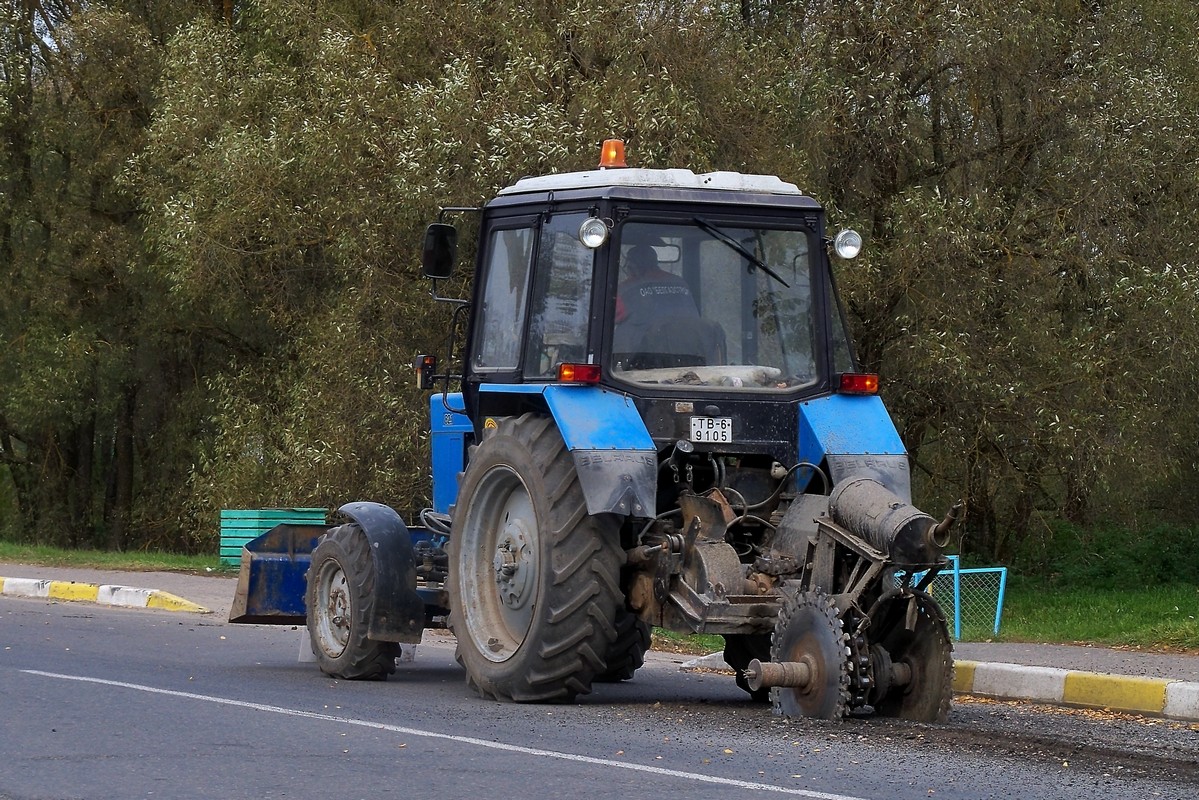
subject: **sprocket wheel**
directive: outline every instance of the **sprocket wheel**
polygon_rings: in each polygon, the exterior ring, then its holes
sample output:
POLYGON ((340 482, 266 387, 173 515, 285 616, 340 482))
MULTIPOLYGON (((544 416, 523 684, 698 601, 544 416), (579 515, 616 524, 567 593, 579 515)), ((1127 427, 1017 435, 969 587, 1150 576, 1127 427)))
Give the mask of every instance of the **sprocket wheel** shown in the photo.
POLYGON ((802 687, 776 687, 771 690, 775 713, 795 717, 838 719, 846 714, 849 696, 849 682, 848 639, 832 598, 820 591, 797 592, 788 598, 781 609, 772 638, 771 660, 775 662, 800 662, 806 665, 809 678, 802 687))
POLYGON ((893 686, 873 704, 878 715, 928 722, 944 722, 948 715, 952 696, 953 673, 952 644, 944 614, 934 599, 923 592, 892 601, 893 609, 887 615, 888 626, 880 642, 893 664, 905 666, 911 675, 906 684, 893 686))

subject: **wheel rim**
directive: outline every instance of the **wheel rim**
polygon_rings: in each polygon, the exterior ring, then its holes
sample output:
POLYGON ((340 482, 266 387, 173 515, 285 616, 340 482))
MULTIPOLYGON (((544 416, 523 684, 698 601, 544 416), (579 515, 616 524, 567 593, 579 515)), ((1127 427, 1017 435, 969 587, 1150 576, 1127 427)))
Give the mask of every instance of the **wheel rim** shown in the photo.
POLYGON ((519 650, 528 634, 538 607, 541 577, 540 553, 536 514, 528 489, 518 475, 508 467, 495 467, 484 476, 466 519, 459 566, 465 602, 477 613, 465 615, 467 631, 478 651, 489 660, 499 662, 509 659, 519 650))
POLYGON ((348 583, 344 572, 336 561, 328 561, 323 564, 318 576, 315 614, 318 645, 327 656, 337 659, 346 649, 350 637, 352 606, 348 583))

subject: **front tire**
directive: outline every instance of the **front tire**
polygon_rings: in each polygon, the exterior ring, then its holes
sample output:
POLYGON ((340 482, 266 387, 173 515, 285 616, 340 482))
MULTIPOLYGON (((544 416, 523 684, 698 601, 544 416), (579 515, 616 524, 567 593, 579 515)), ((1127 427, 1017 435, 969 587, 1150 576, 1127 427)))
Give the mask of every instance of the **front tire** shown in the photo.
POLYGON ((461 482, 450 541, 451 566, 447 587, 450 599, 449 625, 457 639, 457 659, 466 669, 468 682, 484 697, 521 702, 570 700, 589 691, 596 675, 605 672, 605 659, 617 635, 613 622, 625 603, 618 582, 623 553, 619 550, 618 521, 613 515, 589 515, 574 463, 552 418, 528 414, 506 420, 475 449, 461 482))
POLYGON ((337 678, 356 680, 383 680, 394 672, 398 647, 395 643, 370 640, 366 636, 373 609, 376 577, 367 537, 356 523, 334 527, 323 536, 314 551, 307 575, 306 618, 312 649, 322 672, 337 678))

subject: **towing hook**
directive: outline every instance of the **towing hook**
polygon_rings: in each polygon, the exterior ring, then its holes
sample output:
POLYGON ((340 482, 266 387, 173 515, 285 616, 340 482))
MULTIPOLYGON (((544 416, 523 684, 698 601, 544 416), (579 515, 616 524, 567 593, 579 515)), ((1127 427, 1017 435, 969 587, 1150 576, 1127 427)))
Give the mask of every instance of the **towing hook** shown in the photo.
POLYGON ((944 549, 949 543, 951 529, 960 517, 964 505, 963 500, 959 500, 950 507, 942 521, 930 527, 927 536, 928 541, 937 548, 944 549))

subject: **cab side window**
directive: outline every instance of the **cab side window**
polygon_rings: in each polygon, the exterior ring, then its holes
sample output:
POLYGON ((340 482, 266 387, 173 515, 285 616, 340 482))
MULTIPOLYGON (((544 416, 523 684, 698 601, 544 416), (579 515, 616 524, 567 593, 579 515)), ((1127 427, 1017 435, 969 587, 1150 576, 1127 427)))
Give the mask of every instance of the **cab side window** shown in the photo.
POLYGON ((595 254, 579 241, 578 230, 587 215, 583 213, 557 213, 543 225, 538 250, 536 276, 532 297, 529 337, 524 370, 526 377, 546 378, 555 376, 559 364, 568 361, 581 362, 586 361, 595 254))
POLYGON ((478 370, 514 371, 517 367, 522 345, 522 335, 527 308, 528 282, 534 232, 530 227, 494 230, 490 237, 483 301, 474 351, 474 368, 478 370))

